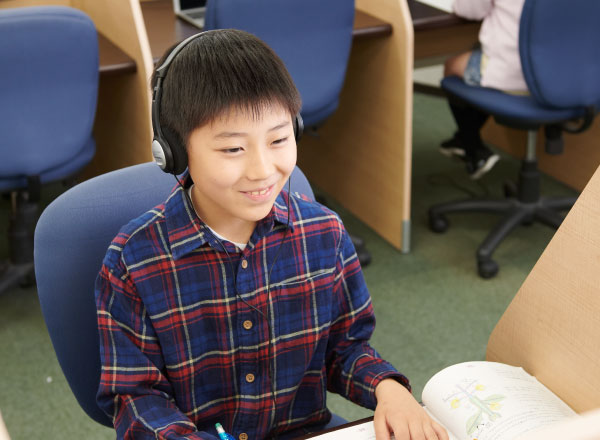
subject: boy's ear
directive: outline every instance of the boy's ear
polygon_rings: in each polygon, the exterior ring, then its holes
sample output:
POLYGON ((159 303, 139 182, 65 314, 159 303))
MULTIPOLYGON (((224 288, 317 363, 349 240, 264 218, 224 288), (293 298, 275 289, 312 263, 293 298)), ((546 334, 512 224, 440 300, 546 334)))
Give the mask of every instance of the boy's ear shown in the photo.
POLYGON ((294 134, 296 143, 298 143, 302 136, 304 127, 303 120, 300 113, 298 112, 295 116, 293 123, 294 127, 294 134))

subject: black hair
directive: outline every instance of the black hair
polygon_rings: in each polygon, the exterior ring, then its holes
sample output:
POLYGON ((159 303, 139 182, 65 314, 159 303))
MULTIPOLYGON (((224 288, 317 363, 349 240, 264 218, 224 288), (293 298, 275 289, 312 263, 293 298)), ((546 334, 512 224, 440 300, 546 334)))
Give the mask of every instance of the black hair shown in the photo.
MULTIPOLYGON (((232 29, 221 29, 204 33, 186 45, 173 60, 162 83, 162 96, 160 104, 160 124, 163 131, 171 137, 176 136, 176 141, 186 145, 192 131, 211 122, 233 109, 251 113, 256 119, 264 109, 276 103, 288 110, 293 118, 299 111, 301 106, 301 97, 283 62, 269 46, 257 37, 244 31, 232 29)), ((161 66, 175 46, 172 46, 162 57, 156 66, 161 66)), ((155 71, 150 82, 153 89, 157 79, 155 71)))

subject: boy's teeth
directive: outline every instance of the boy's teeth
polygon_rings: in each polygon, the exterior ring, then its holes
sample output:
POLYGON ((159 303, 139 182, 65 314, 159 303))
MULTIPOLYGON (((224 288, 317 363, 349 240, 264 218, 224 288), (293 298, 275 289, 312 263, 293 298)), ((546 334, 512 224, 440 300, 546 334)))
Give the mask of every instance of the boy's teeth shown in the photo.
POLYGON ((265 190, 258 191, 254 191, 250 192, 250 194, 255 196, 260 195, 264 195, 269 190, 267 189, 263 189, 265 190))

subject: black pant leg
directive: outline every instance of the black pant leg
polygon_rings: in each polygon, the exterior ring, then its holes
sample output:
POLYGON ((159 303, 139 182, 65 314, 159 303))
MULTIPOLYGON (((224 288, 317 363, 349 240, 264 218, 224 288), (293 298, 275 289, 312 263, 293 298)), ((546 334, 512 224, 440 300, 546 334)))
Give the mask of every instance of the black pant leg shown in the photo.
POLYGON ((479 149, 483 147, 483 142, 480 135, 480 131, 490 115, 466 104, 455 100, 449 100, 449 105, 457 125, 458 129, 457 135, 464 145, 466 155, 471 156, 479 149))

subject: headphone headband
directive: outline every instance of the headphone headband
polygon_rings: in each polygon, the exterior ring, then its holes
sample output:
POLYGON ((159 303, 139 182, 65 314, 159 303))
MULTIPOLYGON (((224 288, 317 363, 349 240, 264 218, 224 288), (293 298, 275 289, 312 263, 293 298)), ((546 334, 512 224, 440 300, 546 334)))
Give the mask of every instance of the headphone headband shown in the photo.
POLYGON ((169 54, 163 63, 160 67, 156 68, 156 76, 159 78, 164 78, 169 67, 172 61, 178 54, 180 52, 193 40, 212 31, 204 31, 193 35, 185 39, 178 44, 169 54))

